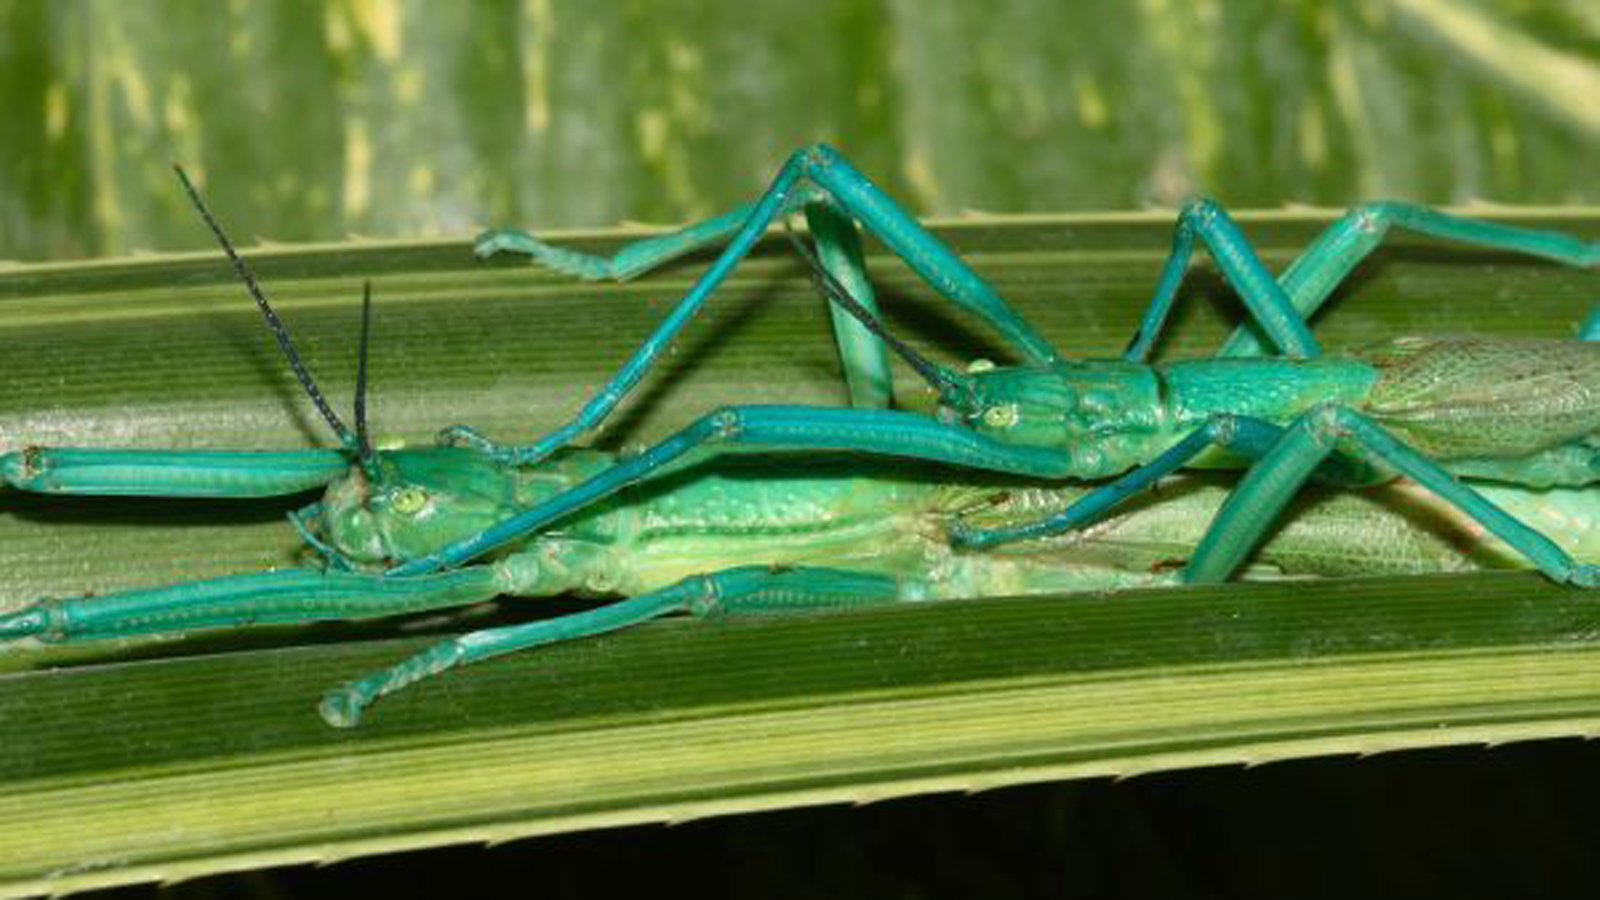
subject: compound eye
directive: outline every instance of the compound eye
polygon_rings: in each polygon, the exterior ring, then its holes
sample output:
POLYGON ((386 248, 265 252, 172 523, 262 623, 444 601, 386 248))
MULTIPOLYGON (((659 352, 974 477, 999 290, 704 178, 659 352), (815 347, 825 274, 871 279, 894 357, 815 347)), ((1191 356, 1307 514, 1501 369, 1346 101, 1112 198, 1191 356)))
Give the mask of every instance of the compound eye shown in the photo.
POLYGON ((1016 404, 1005 404, 988 408, 982 415, 983 423, 991 428, 1000 429, 1014 427, 1020 420, 1020 410, 1016 404))
POLYGON ((411 515, 420 511, 427 505, 428 495, 424 490, 414 487, 407 487, 397 491, 392 495, 391 507, 395 512, 405 515, 411 515))

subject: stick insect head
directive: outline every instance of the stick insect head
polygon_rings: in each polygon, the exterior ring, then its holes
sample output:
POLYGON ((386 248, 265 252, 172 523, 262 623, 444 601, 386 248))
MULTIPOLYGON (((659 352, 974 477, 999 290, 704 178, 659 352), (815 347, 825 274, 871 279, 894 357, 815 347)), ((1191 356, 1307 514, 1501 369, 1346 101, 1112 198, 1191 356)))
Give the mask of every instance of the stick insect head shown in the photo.
POLYGON ((344 450, 352 456, 370 481, 377 483, 383 480, 382 468, 369 440, 366 417, 366 382, 370 319, 371 294, 370 281, 364 284, 355 400, 354 405, 356 429, 352 432, 333 409, 302 362, 287 329, 260 288, 252 272, 229 240, 181 166, 174 165, 174 169, 186 194, 231 262, 236 273, 259 308, 297 379, 318 411, 334 432, 344 450))

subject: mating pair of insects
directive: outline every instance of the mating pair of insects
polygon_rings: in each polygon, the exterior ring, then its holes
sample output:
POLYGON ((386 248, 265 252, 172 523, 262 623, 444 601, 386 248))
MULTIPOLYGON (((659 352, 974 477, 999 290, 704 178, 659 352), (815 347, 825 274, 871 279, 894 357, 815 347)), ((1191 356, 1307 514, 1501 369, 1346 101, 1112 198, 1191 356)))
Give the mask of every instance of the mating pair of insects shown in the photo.
POLYGON ((470 604, 502 595, 542 596, 582 590, 627 597, 582 613, 461 635, 327 693, 318 708, 331 725, 352 726, 375 698, 448 668, 527 647, 601 633, 676 611, 710 615, 1154 582, 1223 581, 1237 569, 1308 480, 1358 487, 1403 478, 1474 521, 1552 579, 1584 587, 1600 586, 1600 570, 1526 522, 1530 488, 1582 488, 1600 477, 1600 313, 1571 341, 1399 338, 1342 356, 1325 355, 1306 321, 1392 227, 1591 268, 1600 265, 1600 244, 1393 203, 1365 204, 1333 223, 1280 276, 1269 273, 1222 207, 1202 200, 1183 209, 1147 312, 1120 360, 1066 360, 982 278, 831 148, 796 151, 757 203, 601 258, 550 246, 520 231, 491 232, 478 240, 479 255, 513 251, 578 277, 623 279, 709 245, 724 248, 667 317, 569 423, 528 445, 504 445, 457 425, 433 447, 374 449, 365 418, 365 351, 370 302, 365 300, 353 430, 322 396, 257 283, 185 177, 182 183, 263 313, 306 393, 340 440, 338 449, 263 452, 27 448, 0 456, 0 477, 15 489, 72 494, 261 497, 325 489, 324 497, 290 516, 324 566, 246 574, 87 598, 45 599, 0 617, 0 638, 75 641, 246 624, 384 616, 470 604), (803 212, 816 252, 796 241, 832 311, 851 408, 743 404, 710 412, 656 445, 624 457, 570 446, 603 422, 770 226, 803 212), (999 332, 1021 363, 956 371, 923 358, 883 327, 864 268, 858 227, 865 227, 940 293, 999 332), (1213 499, 1209 525, 1179 571, 1091 559, 1080 536, 1160 481, 1186 467, 1246 469, 1235 486, 1213 499), (1177 296, 1196 241, 1203 242, 1250 316, 1214 357, 1153 365, 1146 361, 1177 296), (890 410, 889 353, 907 361, 938 395, 934 415, 890 410))

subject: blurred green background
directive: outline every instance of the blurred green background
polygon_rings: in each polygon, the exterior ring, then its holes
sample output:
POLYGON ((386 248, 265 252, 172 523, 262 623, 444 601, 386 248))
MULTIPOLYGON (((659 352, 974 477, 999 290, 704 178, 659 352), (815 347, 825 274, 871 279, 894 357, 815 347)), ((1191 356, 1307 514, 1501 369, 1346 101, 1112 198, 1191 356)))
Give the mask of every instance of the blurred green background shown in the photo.
MULTIPOLYGON (((240 237, 289 242, 466 234, 482 226, 597 227, 629 220, 667 223, 710 214, 754 197, 791 148, 826 139, 922 214, 1140 209, 1206 192, 1234 206, 1341 205, 1374 197, 1545 205, 1600 204, 1600 4, 1590 0, 1145 0, 954 2, 867 0, 377 2, 373 0, 0 1, 0 260, 57 260, 210 246, 171 178, 170 163, 189 165, 240 237)), ((1031 895, 1131 891, 1147 896, 1334 895, 1377 882, 1420 893, 1445 879, 1464 897, 1594 880, 1593 839, 1593 747, 1563 742, 1505 752, 1438 751, 1370 762, 1321 761, 1014 790, 979 798, 926 798, 867 809, 801 812, 531 841, 493 852, 440 851, 337 867, 318 885, 310 872, 208 880, 179 891, 192 896, 332 895, 380 885, 387 894, 514 883, 575 897, 641 873, 712 896, 966 896, 998 890, 1031 895)))
POLYGON ((791 148, 826 139, 923 214, 1127 209, 1170 205, 1199 192, 1238 206, 1338 205, 1369 198, 1564 204, 1600 201, 1600 5, 1591 0, 1139 0, 960 2, 865 0, 379 2, 375 0, 146 0, 0 0, 0 259, 57 259, 206 246, 167 168, 177 161, 204 175, 211 200, 265 240, 296 241, 462 234, 490 224, 550 228, 675 221, 711 214, 754 196, 791 148))

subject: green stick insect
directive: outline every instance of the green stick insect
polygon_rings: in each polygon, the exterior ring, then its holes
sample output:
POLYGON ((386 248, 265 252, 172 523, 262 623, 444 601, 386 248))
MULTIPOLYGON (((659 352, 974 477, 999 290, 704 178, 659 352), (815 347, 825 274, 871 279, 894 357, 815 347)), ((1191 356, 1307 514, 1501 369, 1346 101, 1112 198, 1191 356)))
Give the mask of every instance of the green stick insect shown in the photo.
MULTIPOLYGON (((1305 321, 1393 226, 1589 268, 1600 265, 1600 245, 1564 235, 1457 217, 1409 204, 1379 203, 1358 207, 1328 228, 1278 279, 1268 272, 1225 211, 1212 201, 1192 202, 1179 216, 1172 249, 1142 323, 1121 359, 1076 361, 1063 358, 979 276, 832 149, 818 145, 795 152, 758 203, 602 259, 551 247, 522 232, 500 231, 479 240, 480 255, 510 250, 584 277, 627 277, 691 249, 726 240, 727 246, 662 324, 572 421, 528 446, 501 446, 463 427, 449 437, 507 464, 535 462, 601 423, 772 222, 803 210, 820 245, 827 295, 866 324, 875 321, 855 224, 863 225, 937 290, 993 327, 1013 346, 1025 364, 964 373, 909 359, 940 397, 935 417, 875 408, 833 409, 787 406, 734 406, 714 411, 674 436, 563 494, 445 549, 394 568, 393 575, 415 575, 453 566, 546 526, 624 487, 666 472, 721 446, 855 451, 1046 479, 1111 479, 1065 511, 1022 526, 980 529, 956 523, 951 536, 958 546, 975 549, 1079 529, 1181 467, 1248 467, 1248 473, 1214 520, 1181 576, 1190 582, 1223 580, 1241 563, 1291 498, 1310 478, 1355 487, 1406 476, 1472 517, 1555 580, 1588 587, 1600 583, 1600 568, 1576 562, 1546 536, 1516 520, 1458 477, 1540 486, 1590 484, 1600 472, 1600 342, 1600 313, 1590 316, 1576 341, 1508 341, 1404 337, 1338 357, 1325 355, 1305 321), (1152 365, 1146 361, 1173 304, 1197 239, 1206 243, 1224 276, 1238 291, 1252 320, 1212 358, 1152 365)), ((857 405, 881 406, 886 351, 868 335, 859 354, 841 339, 857 405)))
MULTIPOLYGON (((1227 359, 1153 368, 1140 363, 1169 308, 1196 232, 1210 242, 1271 340, 1305 358, 1319 355, 1301 319, 1377 240, 1366 217, 1336 225, 1278 284, 1263 272, 1241 240, 1230 246, 1222 214, 1197 206, 1179 224, 1177 247, 1129 359, 1113 363, 1066 363, 963 264, 830 151, 816 147, 796 155, 760 204, 635 250, 643 266, 733 234, 728 248, 680 306, 574 423, 528 448, 500 448, 460 427, 448 433, 455 446, 375 451, 365 436, 364 391, 358 388, 356 429, 345 428, 299 363, 285 330, 209 214, 204 215, 271 324, 305 390, 341 440, 340 450, 255 453, 27 449, 0 457, 0 476, 15 487, 41 492, 264 497, 328 486, 326 498, 294 517, 303 534, 328 560, 328 569, 257 573, 83 600, 49 600, 0 618, 0 638, 86 639, 237 624, 375 616, 464 604, 501 594, 538 595, 585 587, 643 594, 585 614, 465 635, 329 693, 319 709, 333 724, 352 724, 375 697, 449 667, 528 646, 606 631, 674 610, 709 613, 915 599, 940 593, 920 577, 874 569, 846 553, 805 550, 755 566, 730 565, 748 554, 698 559, 692 576, 656 586, 619 576, 615 532, 630 515, 657 519, 667 514, 618 491, 647 478, 668 507, 682 502, 664 479, 729 441, 769 448, 861 452, 909 458, 923 479, 926 460, 1026 476, 1102 477, 1137 466, 1130 475, 1089 490, 1039 523, 936 504, 936 526, 962 554, 1012 538, 1067 534, 1186 462, 1199 462, 1210 442, 1250 456, 1286 433, 1318 445, 1326 436, 1323 418, 1300 415, 1313 397, 1353 398, 1384 383, 1379 362, 1362 360, 1227 359), (852 218, 865 223, 943 291, 989 318, 1034 364, 965 375, 922 364, 944 403, 939 419, 880 409, 737 407, 714 414, 638 456, 621 459, 557 451, 609 412, 776 215, 805 208, 826 267, 841 274, 821 281, 837 305, 865 292, 852 218), (1260 300, 1262 291, 1295 297, 1301 308, 1260 300)), ((1440 489, 1426 480, 1438 467, 1419 454, 1382 445, 1377 458, 1297 459, 1297 467, 1347 479, 1385 467, 1398 469, 1446 497, 1550 574, 1583 583, 1594 571, 1504 510, 1507 501, 1440 489)), ((1576 424, 1483 454, 1483 472, 1577 485, 1582 439, 1594 430, 1592 396, 1584 395, 1576 424)), ((1596 247, 1571 239, 1398 207, 1379 211, 1431 230, 1592 266, 1596 247)), ((1229 501, 1179 577, 1197 581, 1225 577, 1255 541, 1234 510, 1264 503, 1252 475, 1229 501)), ((840 338, 853 384, 885 384, 882 343, 864 326, 855 342, 840 338)), ((798 498, 764 475, 734 506, 753 515, 794 516, 798 498)), ((1550 371, 1593 384, 1594 345, 1581 343, 1550 371)), ((1541 404, 1542 378, 1514 380, 1513 395, 1541 404)), ((917 504, 880 494, 879 510, 909 510, 917 504)), ((883 394, 854 389, 858 404, 881 406, 883 394)), ((484 250, 521 239, 504 233, 485 242, 484 250)), ((1247 335, 1235 339, 1236 354, 1255 354, 1247 335)), ((1267 495, 1275 513, 1294 490, 1267 495)))

